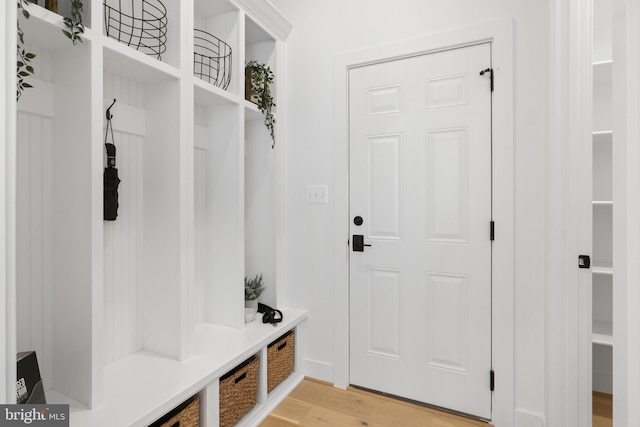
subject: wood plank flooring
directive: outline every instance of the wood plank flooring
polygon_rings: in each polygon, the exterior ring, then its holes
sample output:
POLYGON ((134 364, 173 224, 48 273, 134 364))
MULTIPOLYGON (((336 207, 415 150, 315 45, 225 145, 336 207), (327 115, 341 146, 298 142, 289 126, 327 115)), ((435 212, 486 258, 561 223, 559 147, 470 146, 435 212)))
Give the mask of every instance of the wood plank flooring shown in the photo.
MULTIPOLYGON (((342 390, 334 388, 331 384, 309 379, 305 379, 275 410, 261 425, 261 427, 291 427, 295 426, 310 427, 357 427, 367 426, 372 427, 471 427, 477 426, 489 427, 490 424, 464 418, 357 389, 353 388, 342 390)), ((593 392, 593 427, 612 427, 612 395, 593 392)))
POLYGON ((384 427, 489 427, 487 423, 464 418, 354 388, 343 390, 335 388, 330 384, 309 379, 305 379, 275 410, 261 425, 261 427, 290 427, 294 426, 315 427, 321 426, 328 427, 349 427, 353 426, 384 427))
POLYGON ((612 427, 612 418, 613 412, 612 395, 597 392, 593 392, 593 420, 592 427, 612 427))

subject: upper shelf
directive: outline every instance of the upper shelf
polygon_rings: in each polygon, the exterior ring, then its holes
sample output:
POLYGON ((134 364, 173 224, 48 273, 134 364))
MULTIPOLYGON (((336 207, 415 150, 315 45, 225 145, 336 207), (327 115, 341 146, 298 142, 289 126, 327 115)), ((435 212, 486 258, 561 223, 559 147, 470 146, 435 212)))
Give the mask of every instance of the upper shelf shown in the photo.
POLYGON ((592 330, 592 343, 596 344, 608 346, 613 346, 613 327, 612 322, 596 320, 594 320, 592 330))

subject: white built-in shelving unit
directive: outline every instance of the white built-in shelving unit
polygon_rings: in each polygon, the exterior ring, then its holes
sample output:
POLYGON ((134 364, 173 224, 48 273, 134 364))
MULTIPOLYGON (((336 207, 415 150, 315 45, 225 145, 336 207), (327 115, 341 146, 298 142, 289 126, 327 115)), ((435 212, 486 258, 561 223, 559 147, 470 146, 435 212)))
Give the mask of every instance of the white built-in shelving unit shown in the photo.
POLYGON ((593 207, 593 248, 592 277, 593 293, 592 297, 593 385, 595 391, 612 394, 612 349, 613 343, 612 302, 614 279, 612 228, 613 229, 612 217, 614 206, 612 180, 612 145, 614 141, 612 109, 613 68, 612 53, 612 10, 611 0, 594 0, 593 51, 593 118, 592 122, 593 178, 592 193, 593 207))
MULTIPOLYGON (((201 395, 202 426, 218 426, 218 377, 256 353, 261 361, 257 406, 240 424, 255 425, 303 378, 297 356, 294 374, 271 393, 266 392, 266 346, 289 330, 304 328, 305 311, 284 308, 285 321, 277 328, 256 321, 245 325, 243 276, 263 273, 268 289, 261 300, 276 307, 283 299, 281 270, 282 198, 283 116, 277 115, 277 140, 274 150, 260 111, 244 99, 244 63, 252 59, 268 63, 278 78, 272 91, 280 108, 283 103, 283 46, 291 25, 265 0, 161 0, 167 10, 167 49, 160 61, 106 36, 103 0, 84 1, 85 42, 75 46, 61 33, 62 17, 32 3, 30 20, 21 22, 28 50, 38 54, 33 63, 36 73, 18 104, 18 190, 17 351, 36 350, 49 403, 71 403, 71 426, 141 426, 149 424, 197 392, 201 395), (231 81, 226 90, 193 76, 194 28, 205 30, 226 42, 232 48, 231 81), (115 98, 118 102, 111 108, 120 179, 118 220, 103 221, 103 188, 105 110, 115 98)), ((305 334, 296 333, 296 354, 300 356, 305 334)))

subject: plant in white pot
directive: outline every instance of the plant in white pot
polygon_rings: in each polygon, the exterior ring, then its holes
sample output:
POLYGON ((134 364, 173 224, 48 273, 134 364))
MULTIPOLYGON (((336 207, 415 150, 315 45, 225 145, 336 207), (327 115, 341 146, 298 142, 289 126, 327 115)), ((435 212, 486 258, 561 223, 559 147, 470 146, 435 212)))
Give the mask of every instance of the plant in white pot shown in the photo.
POLYGON ((257 312, 258 304, 258 299, 265 289, 262 273, 252 278, 245 277, 245 321, 249 322, 254 319, 257 312))

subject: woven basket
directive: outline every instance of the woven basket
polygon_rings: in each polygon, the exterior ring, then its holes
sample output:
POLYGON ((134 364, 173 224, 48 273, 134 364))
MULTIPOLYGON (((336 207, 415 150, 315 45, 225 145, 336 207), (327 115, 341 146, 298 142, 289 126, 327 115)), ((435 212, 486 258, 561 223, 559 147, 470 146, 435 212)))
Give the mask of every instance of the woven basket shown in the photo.
POLYGON ((176 426, 183 427, 200 427, 199 412, 199 396, 196 395, 191 398, 154 423, 149 426, 152 427, 172 427, 176 426))
POLYGON ((295 332, 292 330, 267 346, 267 387, 269 393, 290 375, 294 371, 295 353, 295 332))
POLYGON ((220 427, 230 427, 234 425, 255 406, 257 397, 258 372, 259 368, 259 359, 255 356, 252 357, 220 378, 220 392, 219 401, 220 427))

